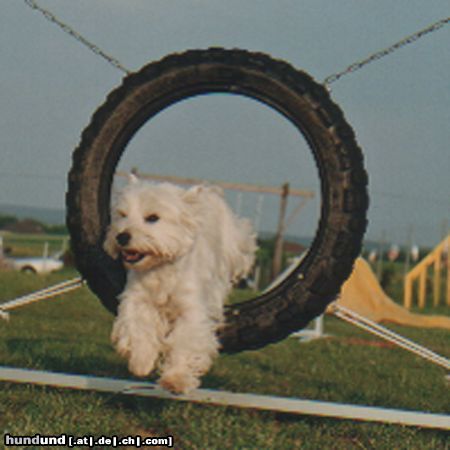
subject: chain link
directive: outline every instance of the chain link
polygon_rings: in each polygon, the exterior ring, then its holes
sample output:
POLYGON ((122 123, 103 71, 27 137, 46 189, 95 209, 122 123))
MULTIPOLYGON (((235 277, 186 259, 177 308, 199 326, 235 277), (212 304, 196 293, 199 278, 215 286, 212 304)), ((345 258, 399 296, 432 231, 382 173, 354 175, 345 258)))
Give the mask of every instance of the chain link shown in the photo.
POLYGON ((362 60, 355 62, 342 71, 328 76, 324 79, 323 83, 326 87, 337 81, 342 77, 358 70, 373 62, 382 58, 405 46, 414 42, 428 34, 429 34, 438 30, 450 22, 450 16, 437 22, 413 34, 408 36, 394 44, 384 49, 374 53, 362 60))
MULTIPOLYGON (((386 48, 376 52, 363 59, 352 64, 342 71, 329 75, 323 80, 323 84, 328 87, 331 84, 337 81, 342 77, 361 69, 367 65, 384 57, 409 44, 410 44, 427 35, 438 30, 450 22, 450 16, 437 22, 413 34, 408 36, 394 44, 386 48)), ((127 74, 132 73, 127 69, 115 58, 105 53, 96 45, 85 38, 68 25, 64 23, 49 11, 39 6, 35 0, 24 0, 29 7, 42 13, 46 19, 60 27, 65 32, 77 40, 91 50, 95 54, 103 58, 113 66, 127 74)))
POLYGON ((95 54, 103 58, 114 67, 118 69, 127 74, 132 73, 122 65, 118 60, 102 51, 99 47, 88 40, 81 35, 72 28, 60 20, 54 15, 49 11, 43 8, 36 3, 35 0, 24 0, 27 5, 33 9, 38 11, 43 14, 46 19, 55 24, 59 26, 63 31, 77 40, 92 51, 95 54))

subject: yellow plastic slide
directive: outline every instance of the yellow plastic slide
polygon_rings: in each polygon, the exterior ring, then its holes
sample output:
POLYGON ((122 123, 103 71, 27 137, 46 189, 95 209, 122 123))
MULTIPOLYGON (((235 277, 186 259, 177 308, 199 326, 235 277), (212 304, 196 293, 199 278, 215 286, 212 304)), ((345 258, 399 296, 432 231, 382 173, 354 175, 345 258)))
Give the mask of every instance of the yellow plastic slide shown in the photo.
POLYGON ((345 307, 363 316, 376 322, 389 322, 402 325, 433 328, 441 328, 450 329, 450 317, 431 315, 414 314, 397 304, 385 294, 370 266, 363 258, 358 258, 355 263, 354 269, 350 277, 343 286, 337 304, 345 307))

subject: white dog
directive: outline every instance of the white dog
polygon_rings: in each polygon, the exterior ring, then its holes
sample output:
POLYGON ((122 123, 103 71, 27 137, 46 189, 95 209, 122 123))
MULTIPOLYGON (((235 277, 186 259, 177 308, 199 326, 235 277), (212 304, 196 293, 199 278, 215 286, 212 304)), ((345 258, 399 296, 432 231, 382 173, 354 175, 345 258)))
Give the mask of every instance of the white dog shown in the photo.
POLYGON ((219 347, 216 332, 223 319, 223 305, 234 281, 247 274, 253 264, 256 247, 255 238, 249 222, 235 216, 225 202, 219 188, 199 185, 188 190, 166 183, 157 185, 148 183, 131 176, 129 184, 121 191, 112 209, 112 221, 103 247, 114 258, 121 257, 127 272, 127 284, 119 299, 118 315, 113 326, 112 340, 120 354, 128 358, 130 371, 137 376, 146 376, 158 365, 161 371, 159 384, 172 392, 185 393, 199 386, 199 379, 210 367, 219 347))

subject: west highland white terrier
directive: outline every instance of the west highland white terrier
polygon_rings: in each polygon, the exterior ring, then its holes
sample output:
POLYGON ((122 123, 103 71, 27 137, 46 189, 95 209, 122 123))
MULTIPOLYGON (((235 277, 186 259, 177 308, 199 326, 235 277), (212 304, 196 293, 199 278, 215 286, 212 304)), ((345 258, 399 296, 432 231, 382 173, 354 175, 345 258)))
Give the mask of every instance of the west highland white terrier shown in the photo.
POLYGON ((147 376, 157 366, 161 373, 159 384, 166 389, 178 393, 185 393, 199 386, 201 376, 208 371, 220 347, 216 333, 223 321, 223 304, 234 283, 248 273, 253 264, 256 247, 255 236, 249 221, 236 217, 227 205, 219 188, 208 186, 200 186, 184 189, 168 183, 151 184, 130 175, 130 181, 119 194, 112 208, 112 219, 103 248, 114 258, 121 258, 127 271, 126 286, 119 298, 118 314, 114 324, 111 337, 119 354, 129 359, 129 371, 138 376, 147 376))

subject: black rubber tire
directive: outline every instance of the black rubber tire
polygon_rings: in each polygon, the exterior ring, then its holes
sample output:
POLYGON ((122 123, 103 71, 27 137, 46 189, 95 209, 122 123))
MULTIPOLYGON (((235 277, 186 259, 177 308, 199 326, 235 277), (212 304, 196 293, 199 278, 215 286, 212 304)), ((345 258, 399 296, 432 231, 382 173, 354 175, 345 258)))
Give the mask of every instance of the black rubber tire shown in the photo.
POLYGON ((367 180, 361 151, 356 142, 353 130, 345 120, 340 108, 332 102, 326 89, 305 73, 297 70, 285 62, 275 60, 264 54, 245 51, 212 48, 205 50, 194 50, 168 56, 157 62, 150 63, 137 72, 126 77, 122 85, 110 93, 105 103, 94 114, 90 124, 83 132, 80 144, 73 154, 73 165, 69 175, 69 187, 67 195, 67 223, 71 236, 72 247, 78 268, 92 290, 112 313, 116 312, 118 294, 123 290, 126 278, 125 271, 120 262, 113 260, 101 249, 109 219, 110 190, 117 163, 131 138, 140 127, 163 109, 183 99, 210 92, 224 92, 242 95, 256 99, 280 112, 298 128, 309 143, 317 165, 321 183, 321 214, 315 238, 306 256, 291 275, 279 285, 264 295, 226 309, 226 324, 219 334, 223 351, 230 352, 259 348, 282 339, 291 333, 306 326, 311 320, 322 313, 328 304, 336 298, 342 284, 351 272, 355 258, 359 255, 366 226, 366 213, 368 205, 367 180))

